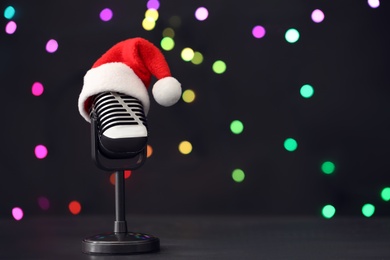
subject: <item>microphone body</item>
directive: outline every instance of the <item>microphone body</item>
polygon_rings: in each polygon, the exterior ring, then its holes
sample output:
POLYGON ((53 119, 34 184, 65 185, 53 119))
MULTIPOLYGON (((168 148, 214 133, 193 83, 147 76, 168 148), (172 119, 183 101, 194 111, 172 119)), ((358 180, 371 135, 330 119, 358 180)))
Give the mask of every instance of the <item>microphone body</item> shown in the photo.
POLYGON ((146 147, 148 136, 147 121, 142 104, 138 99, 127 95, 116 92, 102 92, 94 97, 90 113, 95 113, 97 118, 98 130, 98 146, 102 154, 109 158, 117 159, 124 158, 131 158, 139 154, 146 147))

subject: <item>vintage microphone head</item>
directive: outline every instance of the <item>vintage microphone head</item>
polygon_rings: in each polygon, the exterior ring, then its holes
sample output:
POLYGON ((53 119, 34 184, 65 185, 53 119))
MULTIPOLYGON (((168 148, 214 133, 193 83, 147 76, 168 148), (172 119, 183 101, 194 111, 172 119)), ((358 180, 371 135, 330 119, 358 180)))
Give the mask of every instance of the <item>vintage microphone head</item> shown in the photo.
POLYGON ((98 135, 98 148, 102 154, 108 158, 116 159, 125 158, 131 158, 139 154, 146 147, 148 138, 147 121, 141 102, 136 98, 116 92, 102 92, 94 97, 92 102, 91 113, 96 113, 98 130, 96 134, 98 135))

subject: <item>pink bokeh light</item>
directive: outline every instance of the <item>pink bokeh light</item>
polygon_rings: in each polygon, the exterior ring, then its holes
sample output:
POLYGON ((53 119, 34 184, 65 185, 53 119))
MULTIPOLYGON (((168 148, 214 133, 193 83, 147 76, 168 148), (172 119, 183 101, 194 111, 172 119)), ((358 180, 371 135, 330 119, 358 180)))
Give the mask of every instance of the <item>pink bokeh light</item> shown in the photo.
POLYGON ((47 148, 43 145, 37 145, 35 148, 34 153, 35 151, 35 156, 39 159, 43 159, 47 156, 48 152, 47 148))
POLYGON ((100 16, 101 20, 106 22, 111 20, 113 16, 113 13, 111 9, 107 8, 103 9, 100 13, 100 16))
POLYGON ((204 7, 199 7, 195 12, 195 16, 197 20, 202 21, 206 20, 208 16, 208 10, 204 7))
POLYGON ((324 20, 325 16, 323 12, 319 9, 317 9, 312 12, 311 17, 313 21, 313 22, 317 23, 321 23, 324 20))
POLYGON ((369 6, 372 8, 378 8, 380 5, 380 1, 378 0, 369 0, 367 1, 369 6))
POLYGON ((158 10, 160 6, 160 4, 158 0, 149 0, 147 3, 147 8, 149 9, 153 9, 158 10))
POLYGON ((32 86, 32 93, 34 96, 38 96, 42 95, 44 91, 44 87, 43 87, 42 83, 38 82, 34 82, 32 86))
POLYGON ((58 47, 58 42, 56 40, 52 39, 51 39, 47 42, 46 47, 46 51, 50 53, 53 53, 57 51, 58 47))
POLYGON ((22 209, 18 207, 14 207, 12 210, 12 215, 14 218, 14 219, 18 221, 22 219, 24 215, 24 214, 22 209))
POLYGON ((48 210, 50 206, 50 204, 49 200, 45 197, 42 196, 38 198, 38 203, 39 207, 43 210, 48 210))
POLYGON ((255 38, 263 38, 265 36, 266 32, 265 28, 263 26, 257 25, 259 26, 255 26, 252 30, 252 33, 255 38))
POLYGON ((15 32, 17 28, 17 24, 13 21, 9 21, 6 26, 5 28, 5 32, 8 34, 12 34, 15 33, 15 32))

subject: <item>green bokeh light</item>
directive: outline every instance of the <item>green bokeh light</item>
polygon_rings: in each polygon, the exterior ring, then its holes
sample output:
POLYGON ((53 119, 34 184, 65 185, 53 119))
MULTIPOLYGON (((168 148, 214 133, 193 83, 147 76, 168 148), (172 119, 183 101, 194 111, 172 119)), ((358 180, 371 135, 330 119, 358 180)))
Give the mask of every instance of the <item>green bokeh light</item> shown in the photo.
POLYGON ((173 49, 175 45, 175 44, 174 40, 170 37, 164 37, 161 41, 161 46, 164 50, 169 51, 173 49))
POLYGON ((194 56, 192 60, 191 61, 193 64, 198 65, 202 63, 203 61, 203 55, 199 52, 196 51, 194 54, 194 56))
POLYGON ((296 150, 298 146, 297 141, 295 139, 291 138, 287 138, 284 142, 284 146, 286 150, 291 152, 296 150))
POLYGON ((239 134, 243 132, 244 128, 244 127, 243 123, 239 120, 235 120, 231 122, 230 126, 230 130, 235 134, 239 134))
POLYGON ((245 178, 245 174, 243 170, 239 169, 234 169, 232 173, 232 177, 234 181, 240 183, 238 182, 242 182, 245 178))
POLYGON ((5 7, 4 13, 4 17, 7 19, 11 19, 13 18, 15 14, 15 10, 14 7, 10 6, 9 5, 6 9, 5 7))
POLYGON ((309 98, 313 96, 314 92, 314 90, 312 86, 308 84, 306 84, 301 87, 300 92, 301 96, 305 98, 309 98))
POLYGON ((166 28, 164 29, 162 35, 164 36, 162 37, 167 37, 174 38, 175 34, 174 30, 173 29, 168 27, 169 28, 166 28))
POLYGON ((335 214, 336 210, 334 206, 330 205, 327 205, 323 207, 322 212, 323 217, 328 219, 332 218, 335 214))
POLYGON ((292 29, 287 30, 285 34, 285 37, 286 41, 290 43, 294 43, 298 41, 300 37, 300 36, 299 32, 297 30, 293 28, 290 28, 292 29))
POLYGON ((374 214, 375 210, 375 206, 371 204, 365 204, 364 206, 363 204, 362 210, 362 214, 366 217, 370 217, 374 214))
POLYGON ((385 201, 390 201, 390 187, 386 187, 382 190, 381 195, 382 199, 385 201))
POLYGON ((222 60, 219 60, 215 61, 212 67, 213 71, 218 74, 221 74, 225 72, 227 67, 225 63, 226 62, 220 61, 222 60))
POLYGON ((321 169, 323 173, 328 174, 332 174, 335 170, 335 164, 329 161, 324 162, 321 166, 321 169))

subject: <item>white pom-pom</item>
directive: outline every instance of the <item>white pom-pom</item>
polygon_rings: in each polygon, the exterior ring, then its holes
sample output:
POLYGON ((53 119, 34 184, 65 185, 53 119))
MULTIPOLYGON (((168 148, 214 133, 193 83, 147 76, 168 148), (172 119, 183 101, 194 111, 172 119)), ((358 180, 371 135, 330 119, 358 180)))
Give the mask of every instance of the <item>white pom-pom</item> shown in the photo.
POLYGON ((181 85, 175 78, 171 77, 166 77, 157 81, 154 85, 152 90, 153 96, 157 103, 161 105, 166 107, 170 106, 174 104, 180 99, 182 92, 181 85))

